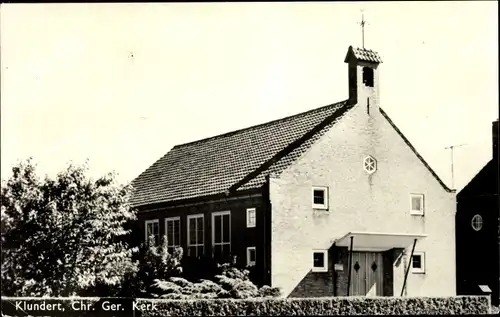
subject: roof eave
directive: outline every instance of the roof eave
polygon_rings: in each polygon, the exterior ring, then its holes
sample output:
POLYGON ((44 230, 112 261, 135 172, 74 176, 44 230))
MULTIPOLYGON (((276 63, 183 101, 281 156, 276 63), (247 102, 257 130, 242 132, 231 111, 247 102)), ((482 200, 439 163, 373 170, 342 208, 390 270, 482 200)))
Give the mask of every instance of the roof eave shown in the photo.
POLYGON ((193 204, 201 204, 211 200, 232 199, 254 194, 261 194, 263 185, 259 186, 260 187, 239 191, 230 193, 226 191, 222 193, 194 197, 182 199, 174 200, 169 200, 146 204, 132 204, 132 208, 133 208, 139 211, 139 213, 149 211, 153 209, 158 209, 171 207, 175 207, 180 205, 193 204))

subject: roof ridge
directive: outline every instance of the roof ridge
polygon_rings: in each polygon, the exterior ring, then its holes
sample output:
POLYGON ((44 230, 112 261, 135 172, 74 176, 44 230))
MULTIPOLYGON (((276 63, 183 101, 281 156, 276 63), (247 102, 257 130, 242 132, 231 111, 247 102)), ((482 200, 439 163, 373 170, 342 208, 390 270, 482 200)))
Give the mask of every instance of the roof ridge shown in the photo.
POLYGON ((172 148, 179 148, 190 145, 194 145, 198 143, 206 142, 207 141, 229 136, 246 131, 251 129, 260 127, 276 123, 294 118, 305 115, 331 107, 337 106, 348 101, 349 100, 345 100, 324 106, 323 106, 302 112, 292 115, 273 120, 244 128, 205 138, 194 141, 189 142, 176 145, 172 148))
POLYGON ((341 117, 352 108, 353 105, 346 102, 342 105, 343 101, 333 104, 339 106, 333 113, 329 115, 302 135, 287 145, 268 160, 234 184, 227 190, 230 192, 236 190, 249 182, 263 172, 269 169, 273 165, 298 148, 319 133, 330 124, 334 122, 341 117))

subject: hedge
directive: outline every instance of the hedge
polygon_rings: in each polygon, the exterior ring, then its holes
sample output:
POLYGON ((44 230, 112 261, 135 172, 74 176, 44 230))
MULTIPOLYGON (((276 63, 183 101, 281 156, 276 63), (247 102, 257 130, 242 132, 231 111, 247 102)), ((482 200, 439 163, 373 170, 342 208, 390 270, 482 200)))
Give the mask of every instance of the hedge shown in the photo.
POLYGON ((24 316, 28 315, 37 316, 127 316, 143 317, 166 316, 276 316, 311 315, 399 315, 436 314, 473 315, 490 313, 490 298, 486 296, 459 296, 455 297, 326 297, 322 298, 254 299, 175 300, 153 299, 135 299, 136 311, 132 311, 132 299, 120 298, 2 298, 2 313, 8 316, 24 316), (64 310, 48 311, 36 311, 30 310, 24 311, 16 310, 16 301, 28 304, 56 304, 60 303, 64 310), (77 311, 72 308, 72 303, 82 303, 89 304, 91 310, 83 311, 77 311), (122 305, 120 310, 105 310, 111 303, 122 305))

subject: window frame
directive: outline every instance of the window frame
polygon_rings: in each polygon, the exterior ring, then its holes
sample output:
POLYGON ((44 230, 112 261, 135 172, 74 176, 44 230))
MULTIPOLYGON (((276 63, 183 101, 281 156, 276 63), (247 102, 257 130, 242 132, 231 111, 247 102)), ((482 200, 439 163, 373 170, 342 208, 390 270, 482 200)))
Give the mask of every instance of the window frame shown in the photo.
POLYGON ((478 214, 476 214, 472 217, 471 222, 471 226, 474 231, 477 232, 481 231, 484 225, 484 220, 482 216, 478 214), (476 219, 478 219, 480 220, 480 224, 479 228, 476 228, 474 220, 476 219))
POLYGON ((410 213, 411 215, 422 216, 425 214, 425 195, 423 194, 410 193, 410 213), (417 197, 421 199, 421 210, 414 210, 413 207, 413 198, 414 198, 417 197))
MULTIPOLYGON (((187 252, 188 256, 193 256, 198 257, 204 254, 205 252, 205 227, 204 214, 195 214, 191 215, 187 215, 187 252), (190 220, 194 219, 198 219, 201 218, 202 220, 203 225, 202 238, 202 243, 198 243, 192 244, 190 242, 190 220), (202 254, 200 255, 196 251, 196 255, 189 254, 189 251, 190 247, 195 247, 197 251, 199 246, 203 248, 202 254)), ((196 241, 198 241, 198 227, 196 227, 196 241)))
MULTIPOLYGON (((181 246, 181 221, 180 216, 176 216, 178 217, 171 217, 165 218, 165 234, 167 237, 168 244, 167 247, 172 249, 176 247, 177 246, 181 246), (170 245, 168 227, 168 222, 171 221, 179 221, 179 225, 178 240, 179 244, 174 244, 170 245)), ((175 225, 174 227, 173 226, 175 232, 175 225)))
POLYGON ((247 208, 246 211, 246 227, 249 228, 255 228, 256 226, 256 208, 247 208), (252 219, 249 215, 252 211, 253 213, 253 223, 250 222, 251 218, 252 219))
POLYGON ((158 219, 153 219, 145 220, 145 242, 147 243, 149 242, 148 227, 149 224, 154 224, 156 223, 158 227, 158 234, 155 243, 158 244, 160 243, 160 230, 159 219, 157 218, 158 219))
POLYGON ((411 272, 415 274, 425 274, 425 266, 426 268, 425 261, 425 252, 419 251, 415 251, 413 254, 413 256, 420 256, 421 268, 414 268, 413 265, 414 262, 412 257, 411 262, 411 264, 410 262, 411 268, 411 272))
POLYGON ((246 251, 247 259, 247 266, 250 267, 255 266, 256 264, 256 247, 254 246, 250 247, 247 247, 247 253, 246 251), (251 261, 250 252, 253 250, 255 253, 255 260, 253 261, 251 261))
MULTIPOLYGON (((231 212, 232 211, 228 210, 227 211, 223 211, 215 212, 212 213, 212 231, 212 257, 216 256, 215 255, 215 246, 220 246, 229 245, 229 251, 231 254, 231 235, 232 237, 231 230, 231 212), (215 240, 215 217, 218 216, 223 216, 225 215, 229 215, 229 242, 224 242, 216 243, 215 240)), ((223 226, 221 223, 221 240, 224 241, 224 237, 223 226)))
POLYGON ((311 191, 312 207, 313 209, 328 210, 329 204, 328 205, 329 197, 329 191, 328 187, 324 186, 313 186, 311 191), (323 191, 324 195, 324 204, 316 204, 314 201, 314 192, 317 191, 323 191))
POLYGON ((369 155, 363 159, 363 168, 365 171, 366 172, 371 175, 372 174, 376 172, 378 167, 378 163, 376 159, 373 156, 369 155), (373 163, 374 168, 373 171, 368 170, 366 166, 366 164, 369 159, 373 160, 374 165, 373 163))
POLYGON ((328 272, 328 250, 326 250, 314 249, 316 250, 312 250, 312 272, 314 272, 323 273, 328 272), (314 257, 315 253, 321 253, 323 254, 324 264, 322 267, 315 267, 314 264, 314 257))

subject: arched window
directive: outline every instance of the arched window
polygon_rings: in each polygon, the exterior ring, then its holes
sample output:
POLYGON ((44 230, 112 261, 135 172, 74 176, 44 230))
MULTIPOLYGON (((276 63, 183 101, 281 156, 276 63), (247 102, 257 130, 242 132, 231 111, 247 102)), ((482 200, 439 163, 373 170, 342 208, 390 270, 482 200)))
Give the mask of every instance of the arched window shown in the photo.
POLYGON ((368 67, 363 67, 363 84, 368 87, 374 87, 374 72, 372 68, 368 67))

